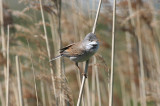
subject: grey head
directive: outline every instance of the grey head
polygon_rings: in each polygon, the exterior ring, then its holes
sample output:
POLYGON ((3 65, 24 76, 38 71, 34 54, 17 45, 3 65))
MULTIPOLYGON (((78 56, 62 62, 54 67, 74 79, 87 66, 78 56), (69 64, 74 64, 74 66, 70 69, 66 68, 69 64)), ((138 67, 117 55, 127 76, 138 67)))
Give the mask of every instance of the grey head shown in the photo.
POLYGON ((88 33, 90 34, 87 34, 83 41, 84 42, 88 41, 92 42, 93 41, 97 41, 96 35, 92 33, 88 33))
POLYGON ((93 54, 98 50, 99 46, 99 44, 98 39, 97 39, 95 34, 91 33, 89 33, 89 35, 88 33, 82 42, 83 47, 84 47, 87 52, 92 52, 93 54))

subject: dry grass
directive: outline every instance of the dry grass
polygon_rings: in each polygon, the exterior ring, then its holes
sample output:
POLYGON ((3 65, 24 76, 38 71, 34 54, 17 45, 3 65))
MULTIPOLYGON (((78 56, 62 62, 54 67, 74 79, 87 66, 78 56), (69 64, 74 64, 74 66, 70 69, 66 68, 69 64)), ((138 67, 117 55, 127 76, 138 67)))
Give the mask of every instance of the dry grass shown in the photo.
MULTIPOLYGON (((4 106, 8 104, 12 106, 24 105, 33 106, 39 105, 40 106, 67 106, 74 106, 77 102, 82 77, 74 65, 74 62, 69 61, 69 59, 64 58, 64 62, 59 60, 52 63, 54 64, 49 64, 48 60, 58 54, 58 49, 68 44, 82 40, 87 33, 91 32, 96 14, 98 1, 96 0, 89 1, 81 0, 76 1, 74 0, 65 1, 55 0, 42 0, 41 4, 38 0, 20 0, 17 6, 25 5, 17 10, 8 2, 0 0, 0 45, 1 49, 0 54, 0 106, 4 106), (17 72, 15 58, 16 54, 19 58, 19 70, 21 74, 17 76, 17 72), (10 26, 8 31, 6 26, 10 26)), ((115 46, 114 82, 113 91, 113 105, 118 106, 138 106, 139 104, 149 106, 156 106, 160 105, 160 49, 160 28, 159 9, 160 3, 155 0, 144 1, 140 0, 121 0, 117 2, 117 8, 115 46)), ((110 90, 109 90, 111 57, 112 19, 112 3, 107 0, 103 0, 101 11, 97 25, 96 34, 100 43, 100 49, 93 59, 91 57, 88 69, 88 78, 86 83, 82 100, 82 106, 98 106, 96 105, 108 106, 110 90)), ((84 65, 80 64, 81 68, 84 65)))

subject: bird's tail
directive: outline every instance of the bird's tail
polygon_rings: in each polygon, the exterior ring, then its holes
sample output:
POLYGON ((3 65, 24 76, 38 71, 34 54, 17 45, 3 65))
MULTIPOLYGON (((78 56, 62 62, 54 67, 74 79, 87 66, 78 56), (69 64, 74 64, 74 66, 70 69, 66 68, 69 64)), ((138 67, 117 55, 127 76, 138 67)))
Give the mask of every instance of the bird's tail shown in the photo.
POLYGON ((56 57, 51 59, 49 62, 51 62, 63 56, 61 55, 60 55, 56 56, 56 57))

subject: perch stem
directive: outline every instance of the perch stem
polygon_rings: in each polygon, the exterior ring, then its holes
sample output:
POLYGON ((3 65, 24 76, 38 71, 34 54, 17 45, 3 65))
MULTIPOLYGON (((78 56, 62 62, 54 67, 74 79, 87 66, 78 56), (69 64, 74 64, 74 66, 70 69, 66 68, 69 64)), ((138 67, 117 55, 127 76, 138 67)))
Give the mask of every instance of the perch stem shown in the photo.
POLYGON ((115 43, 115 28, 116 14, 116 0, 114 0, 113 7, 113 21, 112 25, 113 23, 112 28, 112 46, 111 59, 111 71, 110 84, 110 88, 109 91, 110 91, 109 95, 110 93, 109 98, 109 106, 112 106, 113 100, 113 86, 114 72, 113 73, 114 69, 114 53, 115 45, 114 47, 115 43))
MULTIPOLYGON (((86 75, 87 75, 88 69, 89 60, 87 60, 85 66, 85 72, 82 79, 82 82, 79 94, 78 103, 77 101, 77 106, 80 106, 81 98, 82 100, 82 95, 83 91, 86 78, 85 74, 86 75)), ((99 3, 97 11, 96 16, 93 27, 92 32, 93 33, 95 33, 96 26, 99 14, 102 1, 103 0, 100 0, 99 3)))

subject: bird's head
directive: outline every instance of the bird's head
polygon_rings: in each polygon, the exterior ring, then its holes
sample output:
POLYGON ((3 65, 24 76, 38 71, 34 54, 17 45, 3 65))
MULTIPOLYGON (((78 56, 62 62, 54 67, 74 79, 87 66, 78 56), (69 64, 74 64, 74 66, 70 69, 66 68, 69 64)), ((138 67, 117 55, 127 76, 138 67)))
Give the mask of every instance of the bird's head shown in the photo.
POLYGON ((91 33, 87 34, 83 41, 84 45, 85 43, 86 50, 91 50, 89 49, 97 50, 99 45, 98 39, 97 38, 95 34, 91 33))

